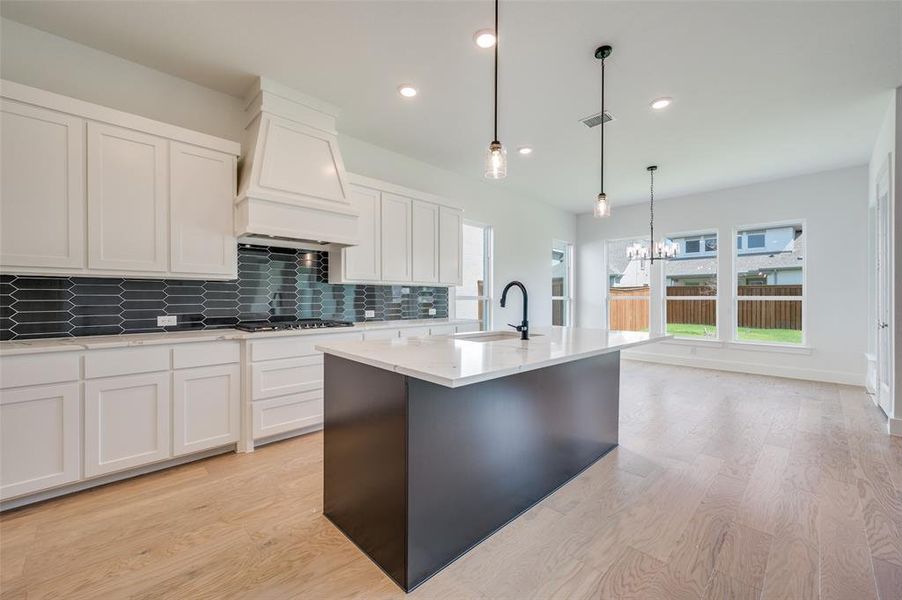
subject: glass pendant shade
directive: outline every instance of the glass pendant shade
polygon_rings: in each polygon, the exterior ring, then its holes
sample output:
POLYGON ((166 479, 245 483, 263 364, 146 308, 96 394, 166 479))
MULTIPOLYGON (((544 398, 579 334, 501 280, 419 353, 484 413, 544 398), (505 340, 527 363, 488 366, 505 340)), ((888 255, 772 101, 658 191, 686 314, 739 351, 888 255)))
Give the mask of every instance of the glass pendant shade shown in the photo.
POLYGON ((611 217, 611 207, 610 202, 606 194, 602 192, 597 197, 595 201, 593 215, 597 218, 611 217))
POLYGON ((503 145, 497 141, 493 141, 488 148, 485 157, 485 177, 491 179, 501 179, 506 177, 507 163, 507 152, 503 145))

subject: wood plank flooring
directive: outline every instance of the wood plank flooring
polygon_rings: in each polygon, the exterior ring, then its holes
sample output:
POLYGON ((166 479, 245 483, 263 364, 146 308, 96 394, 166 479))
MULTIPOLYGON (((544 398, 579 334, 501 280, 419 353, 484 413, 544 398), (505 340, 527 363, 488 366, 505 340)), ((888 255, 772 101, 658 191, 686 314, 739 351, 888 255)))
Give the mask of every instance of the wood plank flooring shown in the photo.
MULTIPOLYGON (((623 361, 620 447, 409 595, 414 599, 513 598, 779 599, 902 600, 902 439, 885 435, 885 419, 860 388, 623 361)), ((405 595, 322 516, 322 435, 315 434, 264 447, 252 454, 220 456, 0 515, 0 596, 3 600, 23 598, 263 598, 400 598, 405 595)))

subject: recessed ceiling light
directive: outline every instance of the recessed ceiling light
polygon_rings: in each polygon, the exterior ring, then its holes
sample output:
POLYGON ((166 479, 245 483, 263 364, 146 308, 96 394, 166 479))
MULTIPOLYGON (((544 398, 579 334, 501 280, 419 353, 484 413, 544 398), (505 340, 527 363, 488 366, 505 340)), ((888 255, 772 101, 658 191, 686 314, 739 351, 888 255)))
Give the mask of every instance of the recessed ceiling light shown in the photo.
POLYGON ((479 48, 490 48, 494 46, 496 42, 496 38, 494 30, 489 29, 485 29, 476 32, 473 37, 474 41, 479 48))
POLYGON ((651 107, 656 110, 661 110, 671 105, 673 99, 669 97, 662 97, 656 99, 651 103, 651 107))
POLYGON ((529 155, 533 153, 533 148, 529 146, 522 146, 518 148, 518 150, 519 154, 524 155, 529 155))
POLYGON ((399 86, 398 90, 400 94, 404 97, 410 98, 416 96, 418 92, 412 85, 408 84, 404 84, 399 86))

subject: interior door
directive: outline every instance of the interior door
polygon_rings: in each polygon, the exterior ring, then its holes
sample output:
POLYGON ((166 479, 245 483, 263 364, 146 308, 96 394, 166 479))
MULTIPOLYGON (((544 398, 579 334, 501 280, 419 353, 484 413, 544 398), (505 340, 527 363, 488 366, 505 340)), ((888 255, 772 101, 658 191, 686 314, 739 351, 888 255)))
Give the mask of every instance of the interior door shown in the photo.
POLYGON ((876 185, 877 227, 876 263, 877 281, 877 321, 876 325, 877 359, 877 392, 879 405, 886 414, 892 416, 892 399, 893 395, 892 384, 893 347, 892 340, 893 331, 892 322, 893 299, 892 278, 892 203, 890 187, 890 167, 891 161, 887 160, 877 177, 876 185))

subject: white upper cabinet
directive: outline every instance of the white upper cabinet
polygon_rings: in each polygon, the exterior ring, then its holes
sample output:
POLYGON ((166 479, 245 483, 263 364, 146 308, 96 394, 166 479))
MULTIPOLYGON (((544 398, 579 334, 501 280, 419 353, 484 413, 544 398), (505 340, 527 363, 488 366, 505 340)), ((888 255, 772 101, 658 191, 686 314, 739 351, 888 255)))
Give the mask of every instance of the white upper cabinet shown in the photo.
POLYGON ((378 191, 367 188, 352 186, 349 195, 353 207, 359 211, 358 226, 359 245, 345 248, 342 256, 344 272, 344 279, 351 281, 371 281, 376 282, 381 279, 381 267, 382 225, 380 195, 378 191))
POLYGON ((234 224, 237 170, 236 159, 241 149, 237 143, 11 82, 0 81, 2 175, 0 182, 0 267, 9 274, 202 279, 229 279, 237 276, 237 249, 234 224))
POLYGON ((448 285, 462 285, 462 263, 461 259, 462 239, 462 211, 448 207, 440 206, 439 223, 439 282, 448 285))
POLYGON ((169 198, 168 181, 167 141, 162 138, 104 124, 88 123, 88 266, 93 269, 108 269, 122 271, 166 272, 168 268, 168 245, 167 222, 169 198))
POLYGON ((237 242, 234 232, 233 203, 236 190, 236 157, 226 154, 172 141, 170 148, 170 239, 171 272, 202 275, 214 273, 237 277, 237 242))
POLYGON ((439 197, 350 173, 349 196, 353 207, 359 215, 359 245, 331 251, 329 265, 329 283, 372 283, 457 286, 461 279, 461 261, 462 211, 442 204, 439 197))
POLYGON ((437 283, 439 279, 439 205, 414 200, 412 204, 412 239, 411 243, 412 253, 412 279, 414 283, 437 283))
POLYGON ((80 268, 84 266, 85 160, 85 120, 76 117, 4 99, 0 103, 0 129, 2 133, 0 140, 0 232, 0 266, 7 267, 80 268))
POLYGON ((383 192, 381 206, 382 234, 381 262, 382 280, 388 282, 410 282, 412 278, 411 249, 411 223, 412 199, 394 194, 383 192))

